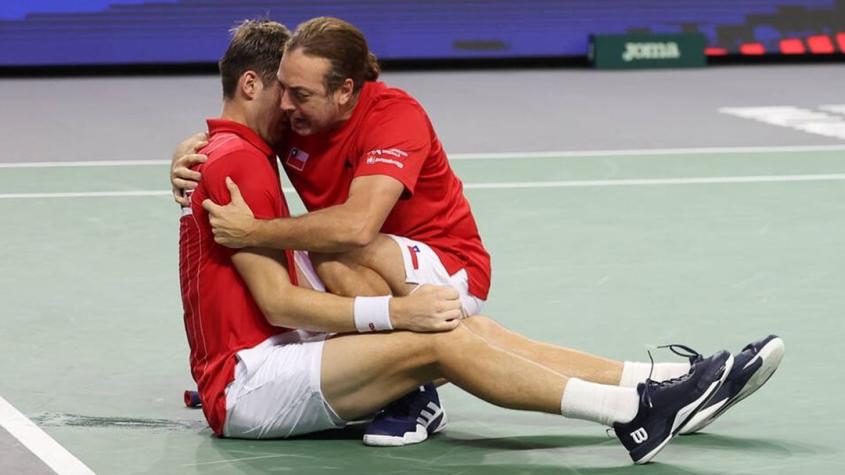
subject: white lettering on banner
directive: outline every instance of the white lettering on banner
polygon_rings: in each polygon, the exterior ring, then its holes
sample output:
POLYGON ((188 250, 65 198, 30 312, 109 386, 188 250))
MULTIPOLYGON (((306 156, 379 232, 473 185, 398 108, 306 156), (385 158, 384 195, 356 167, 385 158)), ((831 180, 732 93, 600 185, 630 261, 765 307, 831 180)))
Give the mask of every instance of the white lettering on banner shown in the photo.
POLYGON ((634 43, 625 43, 626 49, 621 58, 626 62, 630 62, 634 60, 671 59, 677 59, 681 57, 681 52, 677 42, 656 42, 634 43))
POLYGON ((845 111, 845 105, 823 105, 818 108, 829 112, 824 112, 791 106, 743 107, 725 107, 717 110, 722 113, 769 124, 793 129, 824 136, 845 139, 845 111))

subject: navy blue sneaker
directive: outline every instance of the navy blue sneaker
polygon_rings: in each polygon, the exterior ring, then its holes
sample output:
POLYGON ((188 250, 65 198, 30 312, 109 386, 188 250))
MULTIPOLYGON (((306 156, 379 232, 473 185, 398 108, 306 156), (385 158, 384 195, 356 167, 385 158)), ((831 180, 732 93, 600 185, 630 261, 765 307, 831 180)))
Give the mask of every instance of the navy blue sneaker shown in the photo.
POLYGON ((364 445, 375 446, 401 446, 419 443, 425 441, 429 435, 439 432, 445 428, 447 419, 435 387, 432 383, 428 383, 388 405, 382 412, 378 413, 366 429, 363 439, 364 445))
POLYGON ((689 373, 680 377, 660 382, 649 379, 637 386, 637 391, 640 397, 639 409, 635 418, 627 423, 615 423, 613 427, 618 437, 635 463, 642 464, 649 462, 708 401, 717 391, 731 370, 733 358, 728 351, 721 351, 708 358, 701 358, 692 365, 689 373))
POLYGON ((740 353, 736 355, 734 365, 725 382, 711 399, 681 430, 680 434, 689 434, 699 431, 708 425, 730 408, 753 393, 765 384, 778 368, 784 354, 784 341, 775 335, 770 335, 764 338, 746 345, 740 353))

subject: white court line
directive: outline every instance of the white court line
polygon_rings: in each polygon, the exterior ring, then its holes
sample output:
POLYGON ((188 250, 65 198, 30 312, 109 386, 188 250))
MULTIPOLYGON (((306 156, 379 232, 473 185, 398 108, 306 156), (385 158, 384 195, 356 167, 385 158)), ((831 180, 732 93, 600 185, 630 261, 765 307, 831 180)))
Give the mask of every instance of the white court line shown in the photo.
MULTIPOLYGON (((773 146, 727 147, 680 148, 646 149, 597 150, 591 151, 552 151, 530 152, 482 153, 460 153, 448 154, 450 160, 477 160, 555 158, 563 158, 629 156, 682 155, 737 153, 809 152, 845 151, 845 145, 806 145, 802 146, 773 146)), ((5 168, 104 167, 170 165, 170 160, 97 160, 93 161, 44 161, 22 162, 6 162, 0 163, 0 169, 5 168)))
POLYGON ((640 186, 675 185, 702 184, 764 183, 789 182, 836 181, 845 180, 845 174, 817 174, 813 175, 780 175, 758 176, 707 177, 656 179, 634 179, 600 180, 556 181, 486 183, 466 184, 463 188, 470 189, 496 189, 519 188, 560 188, 593 187, 640 186))
POLYGON ((172 191, 144 190, 136 190, 132 191, 119 191, 67 192, 45 193, 14 193, 0 194, 0 199, 24 199, 47 198, 77 198, 100 197, 123 197, 146 196, 172 196, 172 191))
MULTIPOLYGON (((845 181, 845 174, 811 174, 809 175, 774 175, 752 176, 708 177, 637 179, 597 180, 513 182, 471 183, 464 184, 464 189, 508 189, 531 188, 570 188, 636 186, 655 186, 701 184, 769 183, 790 182, 845 181)), ((117 197, 152 196, 171 196, 171 190, 138 190, 134 191, 49 193, 18 193, 0 194, 0 199, 39 199, 62 198, 117 197)), ((286 193, 294 193, 295 189, 286 187, 282 189, 286 193)))
POLYGON ((86 475, 95 473, 88 467, 42 430, 35 424, 0 396, 0 425, 54 471, 60 475, 86 475))
POLYGON ((718 147, 684 148, 643 149, 623 150, 570 151, 524 152, 492 153, 474 153, 450 154, 448 159, 465 160, 505 159, 538 158, 563 158, 633 156, 680 155, 716 154, 733 153, 758 153, 793 152, 845 151, 845 145, 806 145, 804 146, 766 146, 744 147, 718 147))

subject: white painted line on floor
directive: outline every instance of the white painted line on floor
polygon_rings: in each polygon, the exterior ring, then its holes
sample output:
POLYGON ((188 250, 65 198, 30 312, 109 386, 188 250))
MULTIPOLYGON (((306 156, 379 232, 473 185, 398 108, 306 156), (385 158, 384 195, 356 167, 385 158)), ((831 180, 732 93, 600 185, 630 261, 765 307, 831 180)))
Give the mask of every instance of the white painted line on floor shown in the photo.
MULTIPOLYGON (((809 175, 784 175, 738 176, 674 178, 617 179, 609 180, 536 181, 532 182, 502 182, 480 183, 465 183, 464 188, 470 190, 499 189, 540 188, 573 188, 596 187, 641 186, 653 186, 707 184, 763 183, 796 182, 845 181, 845 174, 811 174, 809 175)), ((171 192, 167 190, 139 190, 135 191, 52 193, 16 193, 0 194, 0 199, 29 199, 115 197, 153 196, 171 196, 171 192)), ((295 193, 294 189, 286 187, 282 190, 286 193, 295 193)))
POLYGON ((171 196, 171 191, 145 190, 138 190, 134 191, 123 191, 79 192, 34 193, 12 193, 0 194, 0 199, 27 199, 50 198, 78 198, 101 197, 124 197, 147 196, 171 196))
POLYGON ((819 105, 819 109, 843 115, 845 115, 845 105, 841 104, 827 104, 825 105, 819 105))
POLYGON ((845 174, 819 174, 817 175, 784 175, 760 176, 710 177, 683 178, 649 179, 588 180, 564 181, 516 182, 484 183, 466 184, 465 189, 495 189, 518 188, 561 188, 594 187, 641 186, 679 185, 700 184, 766 183, 787 182, 836 181, 845 180, 845 174))
POLYGON ((760 153, 795 152, 816 152, 845 151, 845 144, 841 145, 822 145, 731 147, 675 148, 649 149, 615 150, 577 151, 518 152, 500 153, 475 153, 453 154, 448 155, 450 160, 516 159, 531 158, 577 158, 631 156, 693 155, 740 153, 747 153, 751 154, 760 153))
POLYGON ((63 447, 4 399, 0 396, 0 425, 29 450, 59 475, 82 475, 95 474, 92 470, 63 447))
POLYGON ((91 161, 43 161, 21 162, 10 162, 0 163, 0 168, 60 168, 83 167, 110 167, 133 166, 169 165, 171 160, 142 160, 105 160, 99 161, 95 160, 91 161))
MULTIPOLYGON (((845 144, 841 145, 764 146, 724 147, 680 148, 602 150, 574 151, 510 152, 502 153, 454 153, 448 155, 450 160, 485 160, 508 159, 563 158, 634 156, 676 155, 721 154, 730 153, 765 153, 788 152, 812 152, 845 151, 845 144)), ((134 166, 163 166, 171 164, 169 160, 107 160, 95 161, 42 161, 20 162, 0 162, 0 168, 53 168, 76 167, 111 167, 134 166)))
POLYGON ((791 106, 765 106, 761 107, 723 107, 718 109, 718 112, 742 118, 761 122, 771 125, 783 127, 832 138, 845 139, 845 118, 837 115, 810 109, 791 106))

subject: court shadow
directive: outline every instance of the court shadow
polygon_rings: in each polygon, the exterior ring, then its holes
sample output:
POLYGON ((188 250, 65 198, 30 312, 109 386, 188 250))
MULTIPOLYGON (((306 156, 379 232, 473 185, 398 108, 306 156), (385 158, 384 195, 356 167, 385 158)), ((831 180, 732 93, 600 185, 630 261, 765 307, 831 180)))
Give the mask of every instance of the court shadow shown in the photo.
POLYGON ((615 439, 604 436, 560 435, 523 436, 492 438, 485 438, 473 437, 473 434, 463 433, 456 431, 448 431, 439 435, 436 440, 442 441, 461 446, 492 450, 535 450, 571 447, 591 446, 609 442, 615 443, 615 439))
POLYGON ((787 457, 794 454, 810 454, 822 452, 823 448, 817 449, 807 444, 801 444, 787 443, 781 440, 755 437, 738 437, 704 433, 697 433, 674 438, 671 444, 679 446, 687 446, 701 448, 709 448, 721 450, 775 454, 787 457))
POLYGON ((578 475, 621 474, 639 470, 650 475, 715 475, 720 472, 691 470, 679 465, 656 462, 643 466, 633 466, 622 451, 611 459, 574 464, 563 455, 551 461, 547 458, 543 461, 505 460, 508 450, 522 450, 560 447, 554 443, 562 443, 570 446, 595 444, 597 438, 587 437, 544 438, 520 437, 515 440, 491 439, 489 444, 482 444, 475 440, 456 440, 440 437, 419 446, 400 448, 365 448, 359 442, 317 442, 312 440, 258 441, 239 443, 218 439, 198 451, 195 467, 204 470, 213 469, 220 473, 255 474, 282 471, 305 475, 332 472, 363 473, 375 473, 491 475, 502 474, 569 474, 578 475))
POLYGON ((292 437, 287 440, 362 440, 366 427, 365 423, 360 425, 352 425, 339 429, 329 430, 308 434, 292 437))
POLYGON ((583 475, 604 475, 627 474, 638 472, 653 475, 721 475, 722 472, 712 472, 694 471, 674 464, 652 463, 645 465, 636 465, 626 464, 615 467, 581 467, 568 465, 563 460, 561 465, 515 464, 446 465, 450 473, 492 475, 530 474, 583 475))

